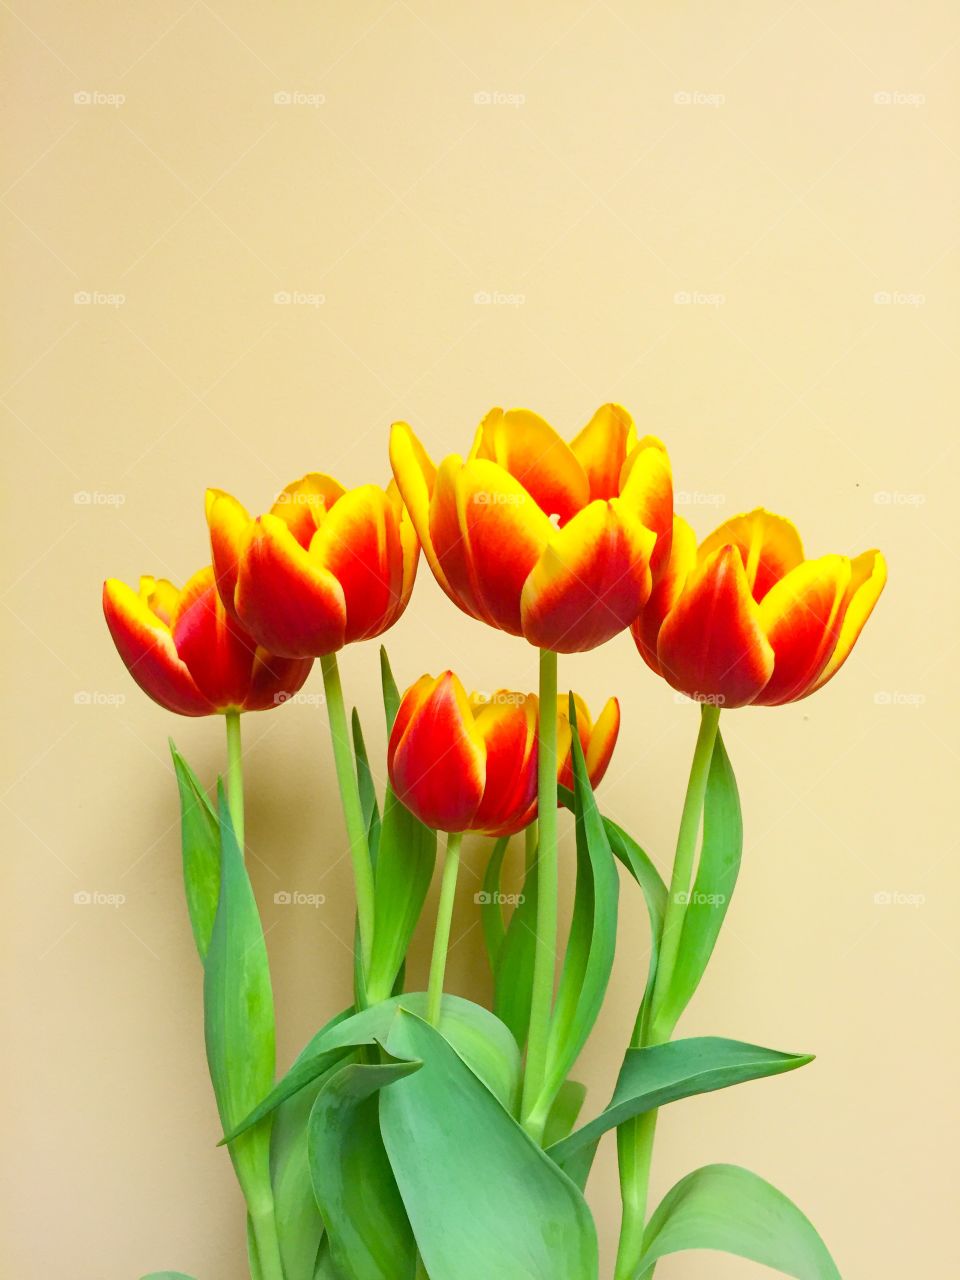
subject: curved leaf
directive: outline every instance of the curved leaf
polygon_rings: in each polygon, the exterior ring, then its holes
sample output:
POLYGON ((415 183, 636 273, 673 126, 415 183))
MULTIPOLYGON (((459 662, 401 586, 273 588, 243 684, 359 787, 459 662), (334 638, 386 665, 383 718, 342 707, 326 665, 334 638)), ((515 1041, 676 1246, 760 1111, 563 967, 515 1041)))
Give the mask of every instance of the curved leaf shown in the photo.
MULTIPOLYGON (((207 1059, 222 1124, 227 1131, 239 1122, 271 1088, 275 1063, 274 1008, 267 953, 257 906, 221 785, 219 792, 219 822, 221 838, 221 869, 219 902, 204 969, 204 1023, 207 1059)), ((250 1204, 270 1194, 269 1164, 270 1124, 254 1127, 230 1151, 239 1182, 250 1204)))
POLYGON ((616 943, 619 882, 610 843, 593 794, 576 725, 576 711, 572 693, 570 699, 577 857, 577 880, 572 920, 555 1005, 548 1044, 546 1077, 539 1105, 551 1103, 583 1048, 600 1011, 612 968, 616 943))
POLYGON ((384 812, 380 831, 375 876, 375 924, 368 990, 371 1001, 382 1000, 391 993, 427 896, 436 861, 437 833, 419 821, 388 787, 384 802, 384 812))
POLYGON ((711 760, 704 805, 702 848, 693 887, 684 914, 676 963, 662 1011, 657 1011, 658 1027, 662 1016, 665 1027, 673 1028, 695 992, 709 961, 734 890, 740 866, 743 836, 742 816, 736 779, 721 738, 718 732, 711 760))
POLYGON ((510 838, 508 836, 497 839, 494 843, 483 878, 481 902, 481 922, 488 959, 491 970, 495 974, 501 948, 506 935, 501 899, 501 879, 502 869, 510 838))
POLYGON ((682 1098, 793 1070, 812 1061, 812 1056, 786 1053, 719 1037, 697 1037, 648 1047, 628 1049, 611 1102, 601 1114, 569 1136, 549 1147, 548 1154, 564 1167, 578 1183, 583 1169, 584 1150, 589 1148, 588 1171, 601 1135, 631 1118, 682 1098))
POLYGON ((195 773, 170 739, 169 743, 178 785, 181 813, 181 838, 184 887, 191 927, 200 960, 205 961, 216 914, 220 883, 220 836, 217 815, 195 773))
POLYGON ((379 1131, 377 1092, 420 1069, 418 1061, 397 1061, 377 1065, 349 1064, 338 1069, 319 1092, 309 1117, 308 1138, 310 1172, 316 1198, 326 1224, 332 1262, 347 1280, 413 1280, 417 1255, 416 1246, 379 1131))
POLYGON ((381 681, 387 731, 388 735, 392 730, 399 706, 400 700, 400 693, 392 672, 386 647, 381 644, 380 653, 381 681))
POLYGON ((422 1060, 423 1068, 380 1094, 380 1123, 384 1144, 430 1280, 486 1280, 506 1273, 531 1280, 596 1280, 598 1265, 595 1227, 582 1195, 475 1076, 441 1034, 415 1016, 403 1011, 392 1024, 386 1048, 395 1056, 422 1060))
POLYGON ((559 1143, 570 1134, 579 1116, 588 1091, 584 1084, 571 1080, 566 1080, 560 1089, 546 1121, 542 1145, 549 1150, 552 1145, 559 1143))
POLYGON ((494 975, 494 1012, 510 1029, 518 1045, 524 1047, 528 1036, 536 946, 536 924, 538 905, 538 867, 535 859, 525 874, 521 899, 513 910, 500 951, 494 975))
POLYGON ((653 1215, 645 1233, 643 1255, 636 1275, 643 1278, 663 1256, 683 1250, 712 1249, 742 1257, 773 1268, 797 1280, 840 1280, 840 1274, 823 1241, 808 1219, 785 1195, 757 1175, 732 1164, 707 1165, 686 1176, 671 1189, 653 1215))
MULTIPOLYGON (((336 1020, 324 1028, 310 1041, 286 1075, 221 1141, 232 1142, 249 1128, 314 1081, 355 1049, 385 1041, 399 1009, 425 1014, 427 1006, 427 993, 408 993, 382 1002, 370 1008, 336 1020)), ((454 1047, 470 1068, 503 1105, 513 1109, 519 1092, 521 1071, 519 1050, 508 1028, 490 1011, 463 998, 445 994, 442 1001, 439 1031, 454 1047)))
POLYGON ((358 710, 354 707, 351 719, 351 725, 361 806, 368 837, 368 844, 371 860, 375 869, 381 821, 375 786, 373 780, 358 710))

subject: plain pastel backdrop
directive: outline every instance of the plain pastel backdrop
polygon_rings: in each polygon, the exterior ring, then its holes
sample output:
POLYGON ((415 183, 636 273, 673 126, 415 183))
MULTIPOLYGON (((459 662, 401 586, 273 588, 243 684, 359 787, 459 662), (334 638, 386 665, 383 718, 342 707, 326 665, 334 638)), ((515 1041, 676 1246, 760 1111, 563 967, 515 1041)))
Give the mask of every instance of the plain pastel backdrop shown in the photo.
MULTIPOLYGON (((742 786, 747 837, 740 884, 710 970, 680 1031, 724 1034, 819 1056, 801 1072, 673 1106, 662 1118, 654 1164, 654 1198, 699 1163, 740 1162, 780 1185, 817 1223, 846 1277, 940 1274, 955 1260, 957 991, 957 422, 960 13, 946 0, 742 0, 707 2, 361 0, 345 3, 174 0, 166 5, 14 0, 3 6, 5 139, 0 210, 4 255, 4 790, 5 1129, 2 1272, 19 1280, 130 1280, 160 1267, 226 1280, 244 1272, 241 1202, 223 1151, 203 1059, 200 976, 181 895, 176 794, 165 739, 171 734, 208 783, 224 765, 223 722, 177 720, 141 696, 114 653, 99 610, 102 578, 157 573, 181 582, 207 558, 203 487, 224 486, 257 511, 292 477, 320 468, 349 484, 386 479, 388 424, 409 419, 434 455, 463 450, 490 405, 529 405, 570 436, 604 400, 618 400, 670 446, 680 509, 700 532, 760 502, 797 520, 810 555, 883 547, 891 583, 845 671, 825 692, 787 709, 731 712, 721 724, 742 786)), ((348 997, 352 892, 317 671, 298 705, 246 718, 250 859, 274 968, 281 1067, 348 997), (321 907, 275 902, 285 892, 325 896, 321 907)), ((623 700, 623 730, 601 803, 668 867, 697 713, 648 672, 624 635, 600 651, 561 660, 561 678, 597 707, 613 692, 623 700)), ((452 665, 472 687, 535 687, 534 651, 458 613, 422 566, 411 607, 387 640, 400 682, 452 665)), ((579 1068, 593 1111, 608 1097, 633 1020, 649 950, 645 913, 636 887, 624 881, 619 955, 604 1012, 579 1068)), ((448 976, 453 991, 489 995, 474 897, 486 846, 469 839, 448 976)), ((375 644, 343 654, 343 682, 383 760, 375 644)), ((589 1191, 609 1272, 619 1213, 613 1142, 606 1143, 589 1191)), ((727 1257, 687 1254, 662 1263, 663 1280, 762 1276, 764 1269, 727 1257)), ((424 983, 429 939, 420 931, 410 981, 424 983)), ((568 905, 572 840, 565 824, 563 855, 568 905)))

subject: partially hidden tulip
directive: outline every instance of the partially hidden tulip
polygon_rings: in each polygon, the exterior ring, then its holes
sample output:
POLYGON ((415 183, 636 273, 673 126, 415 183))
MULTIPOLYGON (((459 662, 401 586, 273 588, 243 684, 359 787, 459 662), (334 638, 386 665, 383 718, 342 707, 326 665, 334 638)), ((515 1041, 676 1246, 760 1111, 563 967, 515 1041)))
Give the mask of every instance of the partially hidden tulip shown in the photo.
POLYGON ((697 547, 694 532, 682 518, 676 517, 670 560, 656 582, 651 596, 632 633, 648 665, 676 689, 697 700, 728 707, 784 704, 810 695, 829 681, 846 661, 886 582, 886 565, 881 552, 872 549, 852 558, 834 554, 807 561, 797 529, 785 518, 759 509, 726 521, 697 547))
MULTIPOLYGON (((490 697, 467 693, 456 675, 448 671, 436 678, 425 674, 406 691, 400 705, 388 745, 388 768, 392 787, 406 806, 427 825, 451 832, 474 830, 496 835, 511 834, 525 827, 537 815, 538 700, 535 695, 501 690, 490 697)), ((576 698, 578 729, 592 782, 599 783, 609 763, 619 730, 619 704, 611 698, 594 725, 583 699, 576 698)), ((572 731, 565 707, 558 706, 558 773, 561 784, 572 786, 572 731)))
POLYGON ((385 490, 371 483, 349 490, 327 475, 311 473, 287 486, 268 513, 254 519, 234 497, 218 489, 207 490, 206 508, 217 585, 228 609, 260 642, 274 652, 294 657, 317 657, 333 653, 349 643, 380 635, 397 621, 408 603, 416 572, 419 550, 416 533, 394 483, 385 490))
POLYGON ((663 443, 651 435, 638 440, 630 415, 618 405, 604 405, 568 445, 543 418, 525 409, 491 410, 480 425, 467 459, 451 454, 436 467, 409 426, 400 422, 393 427, 390 451, 394 474, 432 570, 442 589, 465 613, 547 650, 570 652, 593 649, 632 624, 650 594, 653 574, 668 561, 672 528, 672 476, 663 443))
POLYGON ((217 591, 212 566, 198 571, 181 590, 165 579, 141 577, 138 592, 117 579, 108 579, 103 588, 103 610, 114 642, 132 677, 152 699, 170 711, 189 716, 268 709, 281 704, 301 688, 311 669, 312 659, 291 659, 268 652, 226 611, 217 591))

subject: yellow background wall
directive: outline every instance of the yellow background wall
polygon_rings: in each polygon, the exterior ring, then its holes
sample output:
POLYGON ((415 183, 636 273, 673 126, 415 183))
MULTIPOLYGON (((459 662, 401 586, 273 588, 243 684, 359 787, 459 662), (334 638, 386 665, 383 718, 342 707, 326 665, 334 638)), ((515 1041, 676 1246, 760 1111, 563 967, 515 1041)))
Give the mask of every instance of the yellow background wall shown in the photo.
MULTIPOLYGON (((100 614, 100 580, 155 572, 181 581, 206 558, 203 486, 222 485, 259 511, 287 480, 315 468, 351 483, 386 479, 388 423, 405 416, 435 454, 463 449, 490 404, 530 405, 571 435, 603 400, 620 400, 672 450, 680 508, 700 531, 759 502, 797 518, 811 554, 883 546, 891 560, 889 588, 843 676, 813 700, 780 710, 729 713, 724 728, 741 783, 747 822, 743 875, 713 965, 682 1028, 819 1054, 798 1074, 680 1105, 662 1118, 653 1194, 699 1163, 730 1159, 772 1178, 815 1219, 848 1278, 943 1274, 954 1257, 956 1193, 956 864, 958 16, 955 4, 735 0, 734 4, 387 0, 341 4, 179 0, 167 5, 15 0, 4 6, 6 133, 0 217, 6 247, 3 362, 5 727, 3 948, 11 973, 5 1041, 4 1274, 18 1279, 129 1280, 160 1266, 230 1280, 243 1271, 240 1201, 222 1151, 202 1054, 200 980, 180 889, 176 794, 164 739, 170 733, 208 781, 223 764, 222 723, 176 720, 140 696, 115 655, 100 614), (75 904, 82 891, 124 895, 120 907, 75 904)), ((275 974, 282 1066, 347 996, 352 894, 322 708, 304 704, 246 720, 250 854, 275 974), (323 909, 274 905, 277 891, 323 892, 323 909)), ((697 720, 619 638, 601 651, 563 660, 560 673, 594 704, 620 694, 625 728, 601 800, 667 866, 697 720)), ((387 640, 401 681, 451 665, 474 687, 535 685, 533 651, 456 613, 423 570, 409 612, 387 640)), ((635 1011, 649 944, 640 894, 624 883, 620 952, 606 1008, 579 1070, 599 1108, 611 1087, 635 1011)), ((488 991, 468 872, 455 924, 451 987, 481 997, 488 991)), ((343 679, 381 752, 375 645, 346 652, 343 679)), ((589 1192, 610 1264, 618 1212, 612 1143, 606 1146, 589 1192)), ((662 1264, 664 1278, 766 1275, 740 1260, 692 1254, 662 1264)), ((410 976, 424 982, 427 938, 419 937, 410 976)), ((484 848, 469 841, 466 862, 478 871, 484 848)))

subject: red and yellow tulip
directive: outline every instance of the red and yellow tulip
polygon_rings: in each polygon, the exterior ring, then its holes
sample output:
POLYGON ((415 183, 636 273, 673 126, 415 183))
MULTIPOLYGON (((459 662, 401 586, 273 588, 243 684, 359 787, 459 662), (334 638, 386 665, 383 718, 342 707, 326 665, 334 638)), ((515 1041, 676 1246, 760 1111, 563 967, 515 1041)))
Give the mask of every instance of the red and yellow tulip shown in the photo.
POLYGON ((672 477, 663 443, 650 435, 638 441, 630 415, 618 405, 604 405, 569 445, 535 412, 494 409, 482 421, 466 461, 453 454, 436 467, 408 425, 396 423, 391 436, 391 459, 396 480, 436 579, 448 596, 466 613, 543 648, 559 652, 588 651, 632 624, 650 593, 653 573, 668 561, 672 528, 672 477))
POLYGON ((181 590, 165 579, 141 577, 138 591, 115 579, 108 579, 103 588, 103 609, 113 640, 131 675, 148 695, 166 709, 186 716, 201 716, 220 712, 262 710, 281 704, 301 688, 311 669, 312 659, 279 657, 260 647, 235 619, 228 615, 217 592, 212 566, 196 573, 181 590))
POLYGON ((377 636, 392 626, 404 611, 413 587, 419 552, 416 534, 393 482, 386 490, 370 483, 348 491, 330 476, 312 472, 285 488, 269 512, 254 520, 235 498, 220 490, 208 489, 206 506, 217 585, 228 610, 264 645, 274 652, 293 657, 317 657, 335 652, 348 643, 377 636))
MULTIPOLYGON (((392 787, 400 798, 425 824, 446 831, 476 830, 498 835, 517 832, 537 816, 538 700, 535 695, 501 690, 491 696, 467 694, 457 676, 448 671, 436 678, 425 674, 408 689, 401 702, 388 746, 388 768, 392 787)), ((619 731, 620 713, 616 699, 609 700, 594 726, 584 701, 576 697, 578 729, 592 783, 599 783, 609 763, 619 731)), ((572 732, 565 705, 558 705, 558 773, 561 784, 572 786, 572 732)))
POLYGON ((784 704, 808 696, 832 678, 847 659, 887 580, 883 554, 873 549, 852 558, 833 554, 806 561, 798 532, 790 521, 761 509, 725 521, 698 548, 692 528, 676 516, 671 555, 632 633, 647 664, 675 688, 697 699, 729 707, 784 704))

